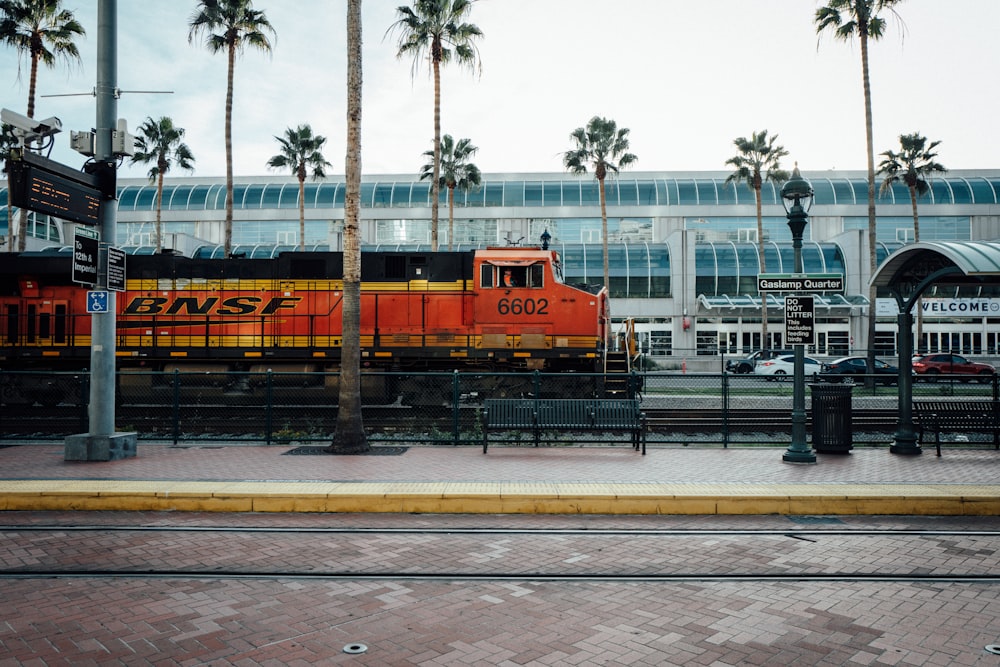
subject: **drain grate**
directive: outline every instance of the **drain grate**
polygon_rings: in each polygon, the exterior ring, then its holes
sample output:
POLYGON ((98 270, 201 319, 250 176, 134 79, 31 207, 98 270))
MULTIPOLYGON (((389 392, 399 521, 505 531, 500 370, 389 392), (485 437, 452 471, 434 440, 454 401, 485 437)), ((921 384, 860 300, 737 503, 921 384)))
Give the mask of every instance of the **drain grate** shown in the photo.
POLYGON ((328 451, 326 446, 301 446, 285 452, 284 455, 339 455, 380 456, 401 455, 407 451, 409 447, 395 446, 372 447, 366 452, 343 454, 328 451))
POLYGON ((841 524, 845 523, 840 519, 835 517, 815 516, 789 516, 788 519, 795 523, 804 525, 827 524, 841 524))

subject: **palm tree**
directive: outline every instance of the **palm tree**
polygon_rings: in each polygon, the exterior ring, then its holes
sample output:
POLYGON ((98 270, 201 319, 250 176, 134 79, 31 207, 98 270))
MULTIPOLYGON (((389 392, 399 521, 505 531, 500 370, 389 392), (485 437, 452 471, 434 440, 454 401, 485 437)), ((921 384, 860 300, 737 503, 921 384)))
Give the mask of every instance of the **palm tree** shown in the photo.
MULTIPOLYGON (((27 57, 30 69, 27 108, 27 116, 34 118, 38 68, 41 63, 52 69, 60 59, 72 64, 82 62, 79 52, 74 40, 85 35, 85 31, 72 12, 62 8, 62 0, 0 0, 0 40, 14 47, 19 54, 27 57)), ((21 209, 19 219, 18 250, 25 251, 27 232, 27 210, 21 209)))
MULTIPOLYGON (((830 29, 838 40, 849 41, 857 34, 860 44, 865 115, 868 185, 868 235, 870 275, 874 275, 877 268, 876 239, 875 178, 872 111, 868 45, 869 39, 878 40, 884 34, 886 23, 878 14, 884 10, 895 12, 894 6, 902 0, 827 0, 828 4, 816 11, 815 18, 817 34, 830 29)), ((874 368, 876 319, 875 308, 877 289, 873 284, 869 290, 867 357, 869 368, 874 368)), ((865 382, 870 387, 874 386, 874 376, 870 373, 865 382)))
MULTIPOLYGON (((725 184, 744 182, 754 192, 756 204, 758 250, 760 273, 766 273, 762 211, 761 187, 765 180, 780 183, 788 179, 788 173, 780 169, 780 159, 788 154, 782 146, 776 146, 777 135, 768 138, 768 130, 752 133, 751 138, 739 137, 733 141, 739 151, 737 155, 727 160, 726 164, 734 166, 735 170, 726 180, 725 184)), ((761 348, 769 348, 768 337, 767 295, 761 292, 762 310, 762 327, 761 348)))
POLYGON ((135 152, 130 159, 131 164, 153 164, 148 173, 150 181, 156 180, 157 184, 155 233, 156 237, 156 253, 160 254, 162 250, 162 235, 161 222, 162 198, 164 177, 175 163, 178 168, 193 172, 195 159, 190 149, 182 140, 185 130, 174 126, 172 119, 165 116, 155 121, 151 116, 139 127, 135 142, 135 152))
MULTIPOLYGON (((880 164, 878 172, 883 178, 880 187, 880 194, 889 190, 894 182, 902 182, 907 186, 910 197, 914 226, 914 242, 920 242, 919 221, 917 199, 928 192, 930 187, 926 179, 933 174, 947 172, 946 168, 935 160, 937 154, 933 151, 941 142, 936 140, 928 145, 926 138, 917 133, 899 136, 901 151, 897 153, 889 149, 881 154, 884 158, 880 164)), ((922 308, 918 304, 916 326, 916 339, 919 346, 922 339, 922 308)))
POLYGON ((291 168, 292 173, 296 176, 299 184, 299 249, 305 251, 304 192, 304 184, 310 168, 314 179, 326 178, 325 167, 331 165, 324 157, 321 150, 327 139, 319 135, 313 136, 311 126, 307 125, 299 125, 297 129, 287 128, 284 138, 275 136, 281 147, 281 152, 268 160, 267 166, 272 169, 291 168))
POLYGON ((576 128, 569 136, 576 142, 576 147, 563 155, 564 166, 573 173, 586 173, 589 164, 593 169, 599 186, 599 198, 601 209, 602 227, 603 278, 605 286, 610 290, 606 197, 604 182, 608 174, 617 174, 620 168, 626 167, 637 161, 637 156, 629 152, 628 128, 618 129, 615 121, 593 116, 585 127, 576 128))
POLYGON ((413 7, 403 6, 397 8, 398 20, 389 28, 389 32, 399 32, 397 57, 413 56, 413 73, 425 58, 430 62, 434 83, 434 135, 433 140, 434 162, 431 191, 431 251, 437 251, 441 160, 441 97, 440 66, 453 61, 474 69, 480 62, 475 40, 483 35, 476 25, 464 22, 471 10, 474 0, 414 0, 413 7))
POLYGON ((199 0, 197 9, 189 21, 189 43, 198 35, 204 34, 206 46, 211 53, 226 52, 228 60, 225 123, 226 173, 226 211, 224 245, 224 252, 228 256, 232 248, 233 192, 232 117, 235 61, 237 54, 241 54, 247 45, 266 53, 272 51, 268 33, 273 36, 274 30, 263 12, 253 9, 251 0, 199 0))
POLYGON ((360 381, 360 295, 361 291, 360 212, 362 86, 361 15, 361 0, 347 0, 347 145, 345 163, 345 216, 344 223, 342 336, 341 367, 336 432, 327 450, 332 453, 361 453, 371 450, 363 428, 360 381))
MULTIPOLYGON (((478 150, 469 139, 460 139, 456 145, 451 135, 445 133, 439 149, 440 157, 440 170, 439 185, 448 188, 449 214, 448 237, 448 249, 452 251, 454 235, 454 198, 456 188, 467 192, 481 185, 481 173, 476 165, 468 161, 478 150)), ((421 168, 420 181, 434 177, 434 151, 426 151, 424 155, 432 159, 421 168)))

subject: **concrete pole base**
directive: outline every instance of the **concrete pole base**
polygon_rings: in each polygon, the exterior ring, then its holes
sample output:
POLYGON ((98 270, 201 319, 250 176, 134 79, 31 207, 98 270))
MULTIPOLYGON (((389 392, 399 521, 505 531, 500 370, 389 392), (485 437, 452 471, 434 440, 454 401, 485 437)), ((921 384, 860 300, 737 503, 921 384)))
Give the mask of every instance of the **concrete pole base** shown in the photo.
POLYGON ((137 432, 117 432, 110 435, 101 435, 79 434, 68 436, 65 441, 64 461, 104 461, 117 460, 137 456, 137 432))

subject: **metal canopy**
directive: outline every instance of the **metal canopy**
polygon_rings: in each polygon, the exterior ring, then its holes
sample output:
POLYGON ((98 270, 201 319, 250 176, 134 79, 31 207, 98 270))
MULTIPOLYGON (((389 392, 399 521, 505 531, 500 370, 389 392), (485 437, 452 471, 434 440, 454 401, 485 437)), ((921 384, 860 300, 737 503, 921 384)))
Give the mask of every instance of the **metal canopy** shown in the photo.
MULTIPOLYGON (((717 309, 721 310, 725 309, 732 310, 738 309, 761 310, 761 298, 749 295, 735 295, 707 296, 703 294, 698 297, 699 304, 707 310, 717 309)), ((828 309, 849 309, 856 306, 863 306, 868 305, 868 299, 862 295, 814 294, 815 306, 828 309)), ((780 310, 784 308, 784 298, 768 292, 767 297, 769 309, 776 309, 780 310)))
POLYGON ((898 426, 890 452, 896 454, 919 455, 921 451, 912 417, 912 374, 909 369, 913 348, 912 326, 913 320, 912 309, 922 293, 933 284, 1000 284, 1000 243, 996 242, 924 242, 907 245, 890 255, 872 277, 870 285, 887 289, 896 300, 899 308, 898 321, 899 376, 899 411, 898 426))
POLYGON ((991 282, 1000 282, 1000 242, 970 242, 921 242, 907 245, 890 255, 877 270, 870 282, 873 286, 890 288, 905 284, 921 284, 930 274, 939 273, 934 283, 970 283, 991 282))

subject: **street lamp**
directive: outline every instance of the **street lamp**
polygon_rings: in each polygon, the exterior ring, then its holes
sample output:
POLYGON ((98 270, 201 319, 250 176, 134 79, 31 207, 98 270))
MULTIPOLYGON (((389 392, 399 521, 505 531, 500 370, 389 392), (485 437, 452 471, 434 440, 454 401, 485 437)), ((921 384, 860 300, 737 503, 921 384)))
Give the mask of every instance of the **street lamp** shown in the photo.
MULTIPOLYGON (((786 181, 781 190, 782 203, 786 212, 787 222, 793 237, 794 273, 804 274, 802 256, 802 239, 804 230, 808 220, 808 212, 813 202, 814 191, 810 183, 802 177, 796 163, 790 179, 786 181)), ((817 459, 806 440, 805 386, 804 375, 804 344, 794 344, 794 353, 792 428, 792 438, 791 443, 783 456, 783 461, 791 463, 815 463, 817 459)))
POLYGON ((542 250, 548 250, 551 239, 551 235, 546 228, 540 236, 540 240, 542 244, 542 250))

